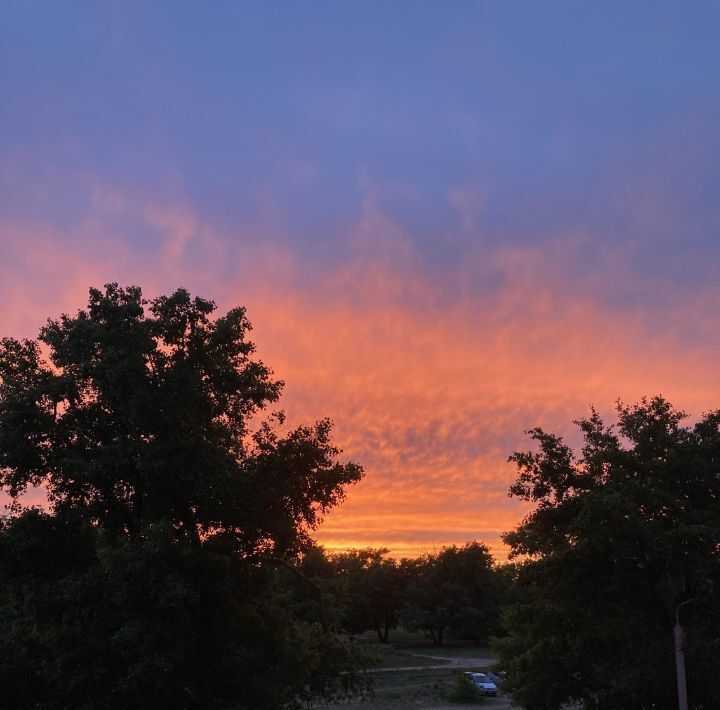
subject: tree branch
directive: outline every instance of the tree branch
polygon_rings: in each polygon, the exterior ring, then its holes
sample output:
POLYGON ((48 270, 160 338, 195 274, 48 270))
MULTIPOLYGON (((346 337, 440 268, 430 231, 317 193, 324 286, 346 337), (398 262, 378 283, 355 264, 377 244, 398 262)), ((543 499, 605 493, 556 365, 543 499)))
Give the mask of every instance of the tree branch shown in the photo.
POLYGON ((325 614, 322 592, 321 588, 298 569, 282 558, 272 557, 259 558, 261 562, 275 565, 283 567, 292 573, 307 585, 313 588, 316 594, 319 606, 320 622, 324 632, 328 632, 328 626, 325 614))

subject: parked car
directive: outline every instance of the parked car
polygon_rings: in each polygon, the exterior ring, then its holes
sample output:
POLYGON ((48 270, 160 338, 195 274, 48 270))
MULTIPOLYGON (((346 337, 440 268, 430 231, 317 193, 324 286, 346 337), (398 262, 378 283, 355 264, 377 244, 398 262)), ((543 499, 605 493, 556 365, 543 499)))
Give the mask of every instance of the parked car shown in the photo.
POLYGON ((497 686, 487 674, 476 672, 465 672, 465 676, 479 688, 483 695, 490 696, 497 696, 497 686))

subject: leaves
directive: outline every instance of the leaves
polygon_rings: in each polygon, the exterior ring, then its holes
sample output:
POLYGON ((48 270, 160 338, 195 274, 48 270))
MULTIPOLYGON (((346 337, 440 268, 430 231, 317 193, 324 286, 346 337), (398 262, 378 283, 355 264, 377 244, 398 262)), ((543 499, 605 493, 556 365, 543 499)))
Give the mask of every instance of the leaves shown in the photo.
MULTIPOLYGON (((607 427, 596 412, 576 423, 585 438, 580 458, 557 437, 535 428, 529 435, 538 443, 538 451, 512 455, 520 473, 510 493, 538 503, 536 509, 504 537, 515 557, 527 556, 516 577, 525 596, 505 615, 509 636, 498 643, 516 700, 526 707, 547 710, 578 699, 590 707, 637 708, 671 708, 675 690, 672 633, 677 605, 695 596, 708 608, 716 607, 720 585, 720 434, 718 413, 706 414, 695 426, 682 427, 686 415, 659 396, 629 406, 618 403, 618 425, 607 427)), ((698 709, 720 695, 712 654, 720 645, 720 623, 690 607, 683 611, 688 635, 688 687, 698 709)))
POLYGON ((147 301, 139 288, 108 284, 104 290, 91 289, 87 309, 46 322, 38 342, 6 339, 0 343, 0 487, 16 499, 15 511, 0 527, 0 656, 13 662, 0 664, 1 708, 202 708, 291 708, 314 697, 334 698, 361 688, 360 655, 314 623, 301 620, 276 603, 274 574, 260 563, 268 553, 291 561, 312 544, 311 533, 325 512, 343 500, 344 488, 363 477, 361 466, 337 461, 341 451, 332 444, 329 419, 286 432, 282 413, 272 413, 256 426, 262 412, 278 401, 283 383, 255 356, 244 309, 238 307, 217 318, 213 301, 193 297, 185 290, 147 301), (20 499, 27 487, 41 484, 47 489, 49 511, 22 510, 20 499), (41 357, 41 344, 48 350, 49 362, 41 357))
POLYGON ((443 548, 438 554, 430 554, 416 561, 411 570, 411 580, 406 593, 406 603, 400 617, 408 628, 423 630, 430 634, 435 645, 442 645, 446 631, 452 631, 457 637, 470 638, 477 642, 495 632, 501 593, 501 581, 493 568, 492 558, 487 547, 479 542, 470 542, 462 547, 452 546, 443 548))
POLYGON ((40 338, 50 349, 51 368, 42 363, 37 342, 3 341, 0 356, 3 477, 7 488, 17 498, 28 485, 45 484, 55 511, 75 509, 114 532, 135 533, 158 520, 169 519, 178 533, 194 538, 220 534, 233 537, 246 554, 269 545, 279 554, 297 552, 324 512, 342 500, 344 487, 363 476, 360 466, 335 462, 339 452, 330 442, 331 423, 325 420, 280 436, 281 419, 268 419, 250 439, 250 423, 258 412, 278 400, 282 384, 262 362, 253 358, 254 346, 246 337, 251 327, 241 307, 214 319, 215 304, 182 290, 147 302, 138 287, 123 288, 110 283, 103 292, 91 288, 88 309, 47 323, 40 338))

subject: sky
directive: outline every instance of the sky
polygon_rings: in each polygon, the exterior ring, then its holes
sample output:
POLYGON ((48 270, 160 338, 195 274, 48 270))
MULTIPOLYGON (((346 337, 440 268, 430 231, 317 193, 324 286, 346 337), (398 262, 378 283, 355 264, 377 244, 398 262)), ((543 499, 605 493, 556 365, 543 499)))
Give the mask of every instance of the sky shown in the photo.
POLYGON ((500 534, 518 524, 529 509, 506 494, 515 474, 507 456, 530 445, 523 431, 538 425, 576 441, 573 423, 593 405, 611 420, 615 403, 661 393, 692 416, 720 407, 720 130, 720 4, 713 2, 432 2, 428 0, 277 2, 48 2, 4 0, 0 13, 0 336, 34 337, 47 318, 85 306, 88 287, 111 282, 141 285, 148 298, 184 287, 227 308, 246 305, 260 357, 286 382, 282 403, 291 424, 330 416, 344 457, 364 465, 367 474, 316 532, 329 549, 387 546, 395 556, 414 555, 478 538, 504 559, 500 534))

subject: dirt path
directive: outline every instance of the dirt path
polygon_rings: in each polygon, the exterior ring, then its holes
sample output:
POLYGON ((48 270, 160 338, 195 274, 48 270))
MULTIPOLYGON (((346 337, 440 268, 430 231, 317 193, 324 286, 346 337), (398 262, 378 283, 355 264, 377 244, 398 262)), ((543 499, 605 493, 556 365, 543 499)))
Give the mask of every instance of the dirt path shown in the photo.
POLYGON ((470 668, 487 667, 491 666, 496 662, 496 658, 482 658, 448 657, 435 655, 417 654, 411 654, 419 658, 427 658, 444 662, 442 664, 434 665, 410 666, 406 665, 400 666, 373 669, 369 672, 376 673, 406 671, 416 671, 437 669, 470 668))
POLYGON ((440 667, 451 668, 489 667, 493 665, 497 662, 497 658, 467 657, 449 657, 436 655, 412 654, 418 657, 422 657, 445 661, 440 667))

